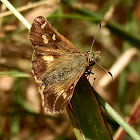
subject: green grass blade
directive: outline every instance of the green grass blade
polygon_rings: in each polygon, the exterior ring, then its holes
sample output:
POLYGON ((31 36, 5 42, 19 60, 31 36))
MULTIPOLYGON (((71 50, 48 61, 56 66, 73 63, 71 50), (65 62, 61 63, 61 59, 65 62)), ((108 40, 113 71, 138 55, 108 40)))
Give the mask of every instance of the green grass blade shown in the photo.
POLYGON ((1 0, 2 3, 15 15, 24 25, 29 31, 31 27, 31 26, 23 16, 12 6, 14 5, 10 5, 12 4, 8 1, 6 0, 1 0))
POLYGON ((125 131, 135 140, 140 140, 140 137, 136 130, 132 127, 126 122, 125 121, 111 106, 103 100, 101 96, 95 91, 93 92, 95 93, 97 98, 99 102, 105 109, 110 116, 121 126, 122 126, 125 131))
POLYGON ((30 77, 30 75, 22 72, 16 71, 10 71, 8 72, 0 72, 0 77, 30 77))
POLYGON ((88 82, 85 78, 81 78, 78 83, 75 90, 71 103, 71 105, 69 105, 68 111, 74 128, 77 139, 95 140, 99 140, 103 139, 106 140, 110 140, 112 139, 108 128, 104 119, 103 116, 101 109, 95 96, 92 88, 88 82))

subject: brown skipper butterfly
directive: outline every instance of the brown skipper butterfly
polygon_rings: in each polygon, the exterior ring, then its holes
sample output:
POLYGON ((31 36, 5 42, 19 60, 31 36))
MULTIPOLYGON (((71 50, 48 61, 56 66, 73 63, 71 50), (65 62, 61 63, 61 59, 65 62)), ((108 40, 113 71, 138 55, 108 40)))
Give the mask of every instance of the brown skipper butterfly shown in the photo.
MULTIPOLYGON (((36 82, 37 82, 42 99, 42 104, 46 111, 51 114, 55 113, 59 113, 63 112, 64 109, 71 99, 76 85, 78 81, 85 71, 87 71, 96 61, 96 60, 100 59, 100 51, 94 52, 91 51, 85 54, 81 54, 79 50, 70 42, 64 37, 56 31, 44 17, 40 16, 36 18, 35 18, 30 31, 30 40, 33 45, 33 49, 34 49, 32 57, 32 72, 34 76, 36 82)), ((88 71, 87 74, 90 74, 91 70, 90 72, 88 71)))

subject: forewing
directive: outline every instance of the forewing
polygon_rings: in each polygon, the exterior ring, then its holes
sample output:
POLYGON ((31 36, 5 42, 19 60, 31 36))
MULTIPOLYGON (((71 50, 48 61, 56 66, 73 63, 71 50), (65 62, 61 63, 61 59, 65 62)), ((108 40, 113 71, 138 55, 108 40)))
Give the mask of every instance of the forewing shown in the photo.
POLYGON ((32 43, 34 47, 34 49, 38 51, 38 53, 44 53, 48 54, 49 53, 57 54, 72 53, 76 53, 80 51, 70 42, 55 30, 45 18, 41 16, 38 17, 34 19, 30 32, 30 40, 32 43))
POLYGON ((68 54, 79 53, 79 50, 71 43, 54 29, 50 24, 44 17, 40 16, 36 18, 35 18, 30 31, 30 41, 32 42, 34 49, 34 51, 32 57, 32 71, 35 76, 36 79, 38 80, 42 80, 45 75, 49 72, 52 67, 52 65, 49 65, 53 62, 51 61, 57 61, 59 58, 60 60, 62 55, 68 54))

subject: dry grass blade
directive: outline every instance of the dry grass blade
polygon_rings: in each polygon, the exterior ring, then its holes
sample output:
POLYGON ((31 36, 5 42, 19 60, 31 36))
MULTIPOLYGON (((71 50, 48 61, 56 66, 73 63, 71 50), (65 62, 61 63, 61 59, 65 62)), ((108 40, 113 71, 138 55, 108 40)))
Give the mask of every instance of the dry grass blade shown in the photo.
MULTIPOLYGON (((33 3, 31 3, 25 6, 23 6, 19 8, 15 9, 19 12, 22 12, 30 9, 38 7, 44 5, 42 6, 46 5, 50 5, 51 3, 55 3, 61 1, 59 0, 46 0, 48 1, 44 1, 33 3)), ((14 14, 10 11, 5 11, 7 12, 3 12, 0 14, 0 18, 3 17, 8 16, 14 14)))
MULTIPOLYGON (((131 48, 129 49, 125 52, 125 53, 121 55, 115 63, 110 69, 109 71, 112 73, 113 77, 113 79, 116 79, 126 67, 130 63, 134 56, 138 55, 138 50, 135 48, 131 48)), ((98 83, 98 86, 103 88, 110 84, 112 81, 112 79, 110 78, 108 78, 108 74, 105 74, 102 78, 98 83)))

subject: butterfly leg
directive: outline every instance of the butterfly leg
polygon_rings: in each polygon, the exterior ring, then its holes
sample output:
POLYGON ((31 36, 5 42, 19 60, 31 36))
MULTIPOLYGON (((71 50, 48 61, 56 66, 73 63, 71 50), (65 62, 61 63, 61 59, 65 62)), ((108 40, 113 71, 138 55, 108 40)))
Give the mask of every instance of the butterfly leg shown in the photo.
POLYGON ((96 78, 96 74, 91 71, 92 70, 87 70, 86 72, 85 70, 85 75, 87 78, 89 82, 89 79, 91 74, 95 75, 94 81, 92 85, 93 86, 95 82, 96 78))
POLYGON ((89 78, 87 78, 89 81, 90 75, 90 74, 94 74, 93 75, 95 74, 90 70, 86 70, 88 71, 85 71, 85 76, 89 78))

